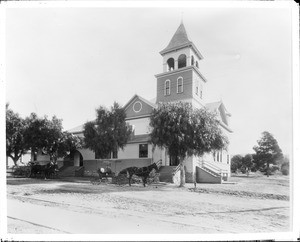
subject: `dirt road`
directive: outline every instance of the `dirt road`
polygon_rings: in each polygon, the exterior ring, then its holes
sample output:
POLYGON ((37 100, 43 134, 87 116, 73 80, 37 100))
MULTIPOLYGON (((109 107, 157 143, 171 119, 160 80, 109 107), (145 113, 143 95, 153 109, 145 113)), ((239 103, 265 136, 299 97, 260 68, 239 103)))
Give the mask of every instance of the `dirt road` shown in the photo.
POLYGON ((255 181, 235 178, 239 181, 233 184, 226 184, 218 185, 206 184, 198 185, 196 190, 189 185, 185 188, 178 188, 174 185, 168 184, 151 185, 145 188, 140 185, 128 186, 119 186, 111 184, 92 185, 89 181, 83 182, 47 181, 31 179, 8 179, 8 232, 13 234, 24 233, 85 233, 89 234, 122 233, 181 233, 232 233, 287 232, 290 226, 289 221, 290 206, 288 192, 288 180, 274 180, 271 186, 269 178, 269 190, 259 182, 262 189, 255 189, 255 181))

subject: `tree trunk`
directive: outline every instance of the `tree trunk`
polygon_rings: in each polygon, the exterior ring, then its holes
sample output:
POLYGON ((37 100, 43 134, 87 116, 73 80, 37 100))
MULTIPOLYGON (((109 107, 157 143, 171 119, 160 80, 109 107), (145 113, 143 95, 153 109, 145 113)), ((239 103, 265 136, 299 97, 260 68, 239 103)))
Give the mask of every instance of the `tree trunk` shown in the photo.
POLYGON ((269 167, 269 162, 267 162, 267 177, 269 177, 270 170, 269 167))
POLYGON ((185 177, 184 162, 184 157, 180 157, 180 183, 179 187, 184 187, 185 183, 185 177))
POLYGON ((31 162, 34 162, 34 152, 35 151, 31 150, 31 162))
POLYGON ((17 165, 17 161, 18 161, 20 157, 17 156, 13 158, 14 165, 17 166, 19 165, 17 165))

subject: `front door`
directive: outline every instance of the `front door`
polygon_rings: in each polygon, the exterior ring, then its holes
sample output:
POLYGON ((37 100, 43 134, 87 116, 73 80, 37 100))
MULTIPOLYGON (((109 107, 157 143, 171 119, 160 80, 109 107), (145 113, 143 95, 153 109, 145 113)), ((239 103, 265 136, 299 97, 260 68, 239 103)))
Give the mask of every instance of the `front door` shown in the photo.
POLYGON ((78 151, 77 150, 74 154, 74 166, 83 166, 83 158, 80 152, 78 151))

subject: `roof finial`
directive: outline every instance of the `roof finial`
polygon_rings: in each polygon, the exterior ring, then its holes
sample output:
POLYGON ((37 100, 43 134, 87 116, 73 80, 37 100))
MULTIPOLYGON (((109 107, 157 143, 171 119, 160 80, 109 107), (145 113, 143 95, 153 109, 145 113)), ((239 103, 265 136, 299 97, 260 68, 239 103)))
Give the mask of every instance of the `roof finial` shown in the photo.
POLYGON ((183 12, 181 12, 181 24, 183 24, 183 12))

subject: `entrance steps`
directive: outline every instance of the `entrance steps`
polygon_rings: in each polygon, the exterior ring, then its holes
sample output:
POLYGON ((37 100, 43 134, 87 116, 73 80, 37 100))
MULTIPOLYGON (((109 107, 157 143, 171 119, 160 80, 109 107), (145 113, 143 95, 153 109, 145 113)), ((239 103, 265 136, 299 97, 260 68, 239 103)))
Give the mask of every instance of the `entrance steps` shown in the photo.
POLYGON ((74 166, 66 166, 68 167, 64 167, 58 172, 58 176, 61 177, 75 177, 75 174, 76 170, 80 167, 74 166))
POLYGON ((159 170, 160 175, 159 178, 160 182, 164 182, 173 183, 173 176, 176 169, 176 166, 161 166, 159 170))

